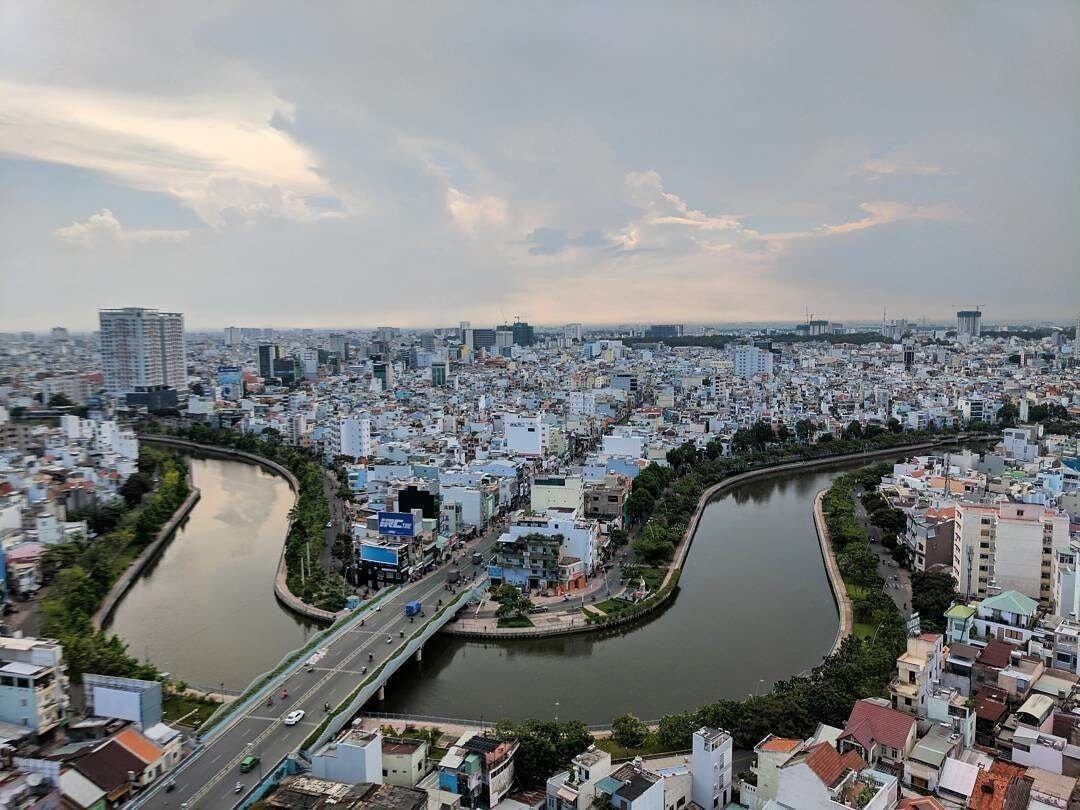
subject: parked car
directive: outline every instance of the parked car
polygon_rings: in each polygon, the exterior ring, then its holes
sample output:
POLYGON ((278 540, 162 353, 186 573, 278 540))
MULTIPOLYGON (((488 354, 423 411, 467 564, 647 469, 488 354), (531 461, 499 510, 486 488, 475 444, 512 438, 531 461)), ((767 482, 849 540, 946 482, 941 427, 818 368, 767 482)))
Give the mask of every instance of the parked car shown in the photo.
POLYGON ((284 725, 289 726, 293 726, 300 722, 306 714, 303 710, 296 710, 289 713, 284 719, 284 725))
POLYGON ((260 761, 260 757, 256 755, 248 755, 240 762, 240 773, 248 773, 258 765, 260 761))

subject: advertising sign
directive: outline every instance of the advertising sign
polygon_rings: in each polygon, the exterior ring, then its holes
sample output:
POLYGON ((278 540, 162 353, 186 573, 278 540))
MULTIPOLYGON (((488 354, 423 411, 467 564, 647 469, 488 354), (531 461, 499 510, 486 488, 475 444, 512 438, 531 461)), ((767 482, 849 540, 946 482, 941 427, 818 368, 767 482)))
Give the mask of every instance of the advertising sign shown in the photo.
POLYGON ((360 554, 361 560, 374 563, 396 567, 399 561, 398 554, 398 550, 395 548, 366 544, 361 545, 360 554))
POLYGON ((415 536, 414 525, 414 517, 411 513, 393 512, 378 512, 378 531, 381 536, 411 537, 415 536))

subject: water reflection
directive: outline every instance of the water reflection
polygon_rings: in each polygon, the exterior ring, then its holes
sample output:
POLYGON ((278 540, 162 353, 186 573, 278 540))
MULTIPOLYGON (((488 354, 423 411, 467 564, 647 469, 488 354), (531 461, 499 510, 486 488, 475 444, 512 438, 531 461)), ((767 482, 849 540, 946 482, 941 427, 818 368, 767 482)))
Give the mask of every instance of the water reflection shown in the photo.
POLYGON ((109 631, 119 634, 128 644, 132 653, 189 682, 216 689, 224 681, 226 688, 241 689, 256 675, 272 667, 287 652, 302 645, 315 628, 283 609, 272 594, 273 579, 287 526, 287 514, 294 500, 286 482, 256 466, 219 459, 192 457, 192 473, 203 495, 171 542, 133 586, 115 612, 109 631))
POLYGON ((410 663, 390 682, 385 703, 371 705, 386 711, 493 720, 505 717, 549 716, 558 700, 561 715, 599 724, 629 710, 648 719, 722 697, 741 697, 817 663, 830 647, 836 631, 837 616, 812 525, 812 496, 843 470, 856 465, 847 464, 831 470, 774 477, 751 483, 718 497, 706 509, 680 582, 679 597, 646 623, 606 634, 590 634, 515 642, 479 642, 437 637, 426 646, 422 663, 410 663))

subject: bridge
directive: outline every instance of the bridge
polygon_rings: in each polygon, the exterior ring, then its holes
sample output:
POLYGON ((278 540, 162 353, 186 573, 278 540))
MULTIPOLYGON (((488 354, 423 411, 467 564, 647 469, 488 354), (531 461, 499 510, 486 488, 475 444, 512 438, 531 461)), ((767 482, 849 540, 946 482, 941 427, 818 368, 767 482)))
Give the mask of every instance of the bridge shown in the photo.
MULTIPOLYGON (((486 573, 481 569, 452 595, 446 588, 449 566, 444 566, 419 581, 397 588, 338 622, 304 653, 249 689, 233 704, 224 707, 199 735, 194 748, 170 776, 175 789, 166 793, 164 779, 128 804, 132 808, 219 808, 232 806, 239 797, 233 787, 240 781, 245 793, 263 777, 262 766, 271 767, 288 755, 315 748, 338 733, 369 698, 382 695, 391 676, 412 658, 420 658, 424 645, 485 585, 486 573), (250 754, 259 758, 261 765, 248 774, 239 774, 239 763, 250 754), (420 600, 426 613, 411 620, 403 614, 406 603, 420 600), (284 717, 297 709, 306 712, 300 723, 286 727, 284 717)), ((474 549, 486 554, 497 536, 489 533, 474 549)))

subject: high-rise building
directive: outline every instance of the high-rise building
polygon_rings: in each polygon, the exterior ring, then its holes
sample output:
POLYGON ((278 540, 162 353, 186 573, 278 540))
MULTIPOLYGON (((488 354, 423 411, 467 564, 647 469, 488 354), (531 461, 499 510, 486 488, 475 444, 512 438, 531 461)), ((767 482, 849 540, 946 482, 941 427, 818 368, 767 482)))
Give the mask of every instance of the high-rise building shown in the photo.
POLYGON ((224 340, 226 345, 231 347, 240 345, 242 338, 242 332, 239 327, 231 326, 224 329, 224 340))
POLYGON ((274 361, 282 357, 281 347, 276 344, 268 344, 260 344, 258 348, 258 355, 260 376, 264 379, 269 379, 274 376, 274 361))
POLYGON ((132 308, 99 310, 100 340, 106 391, 116 396, 151 387, 169 386, 178 390, 186 390, 187 376, 183 318, 182 313, 162 313, 155 309, 132 308))
POLYGON ((565 339, 573 341, 581 341, 583 338, 583 324, 579 323, 571 323, 565 325, 563 329, 563 335, 565 339))
POLYGON ((648 327, 647 336, 651 338, 659 338, 678 337, 684 335, 684 326, 681 324, 655 324, 648 327))
POLYGON ((751 344, 737 344, 732 348, 733 369, 736 376, 742 378, 749 378, 759 374, 772 375, 774 368, 774 356, 770 351, 751 344))
POLYGON ((336 355, 343 360, 347 359, 348 349, 348 343, 344 334, 338 333, 331 333, 329 336, 328 348, 331 353, 336 355))
POLYGON ((531 346, 534 342, 534 328, 526 322, 517 321, 512 325, 513 339, 513 343, 520 346, 531 346))
POLYGON ((958 336, 967 336, 975 338, 979 338, 981 331, 981 311, 977 310, 965 310, 957 312, 957 330, 958 336))
POLYGON ((476 350, 483 348, 493 348, 496 344, 496 330, 492 329, 472 329, 473 346, 476 350))

